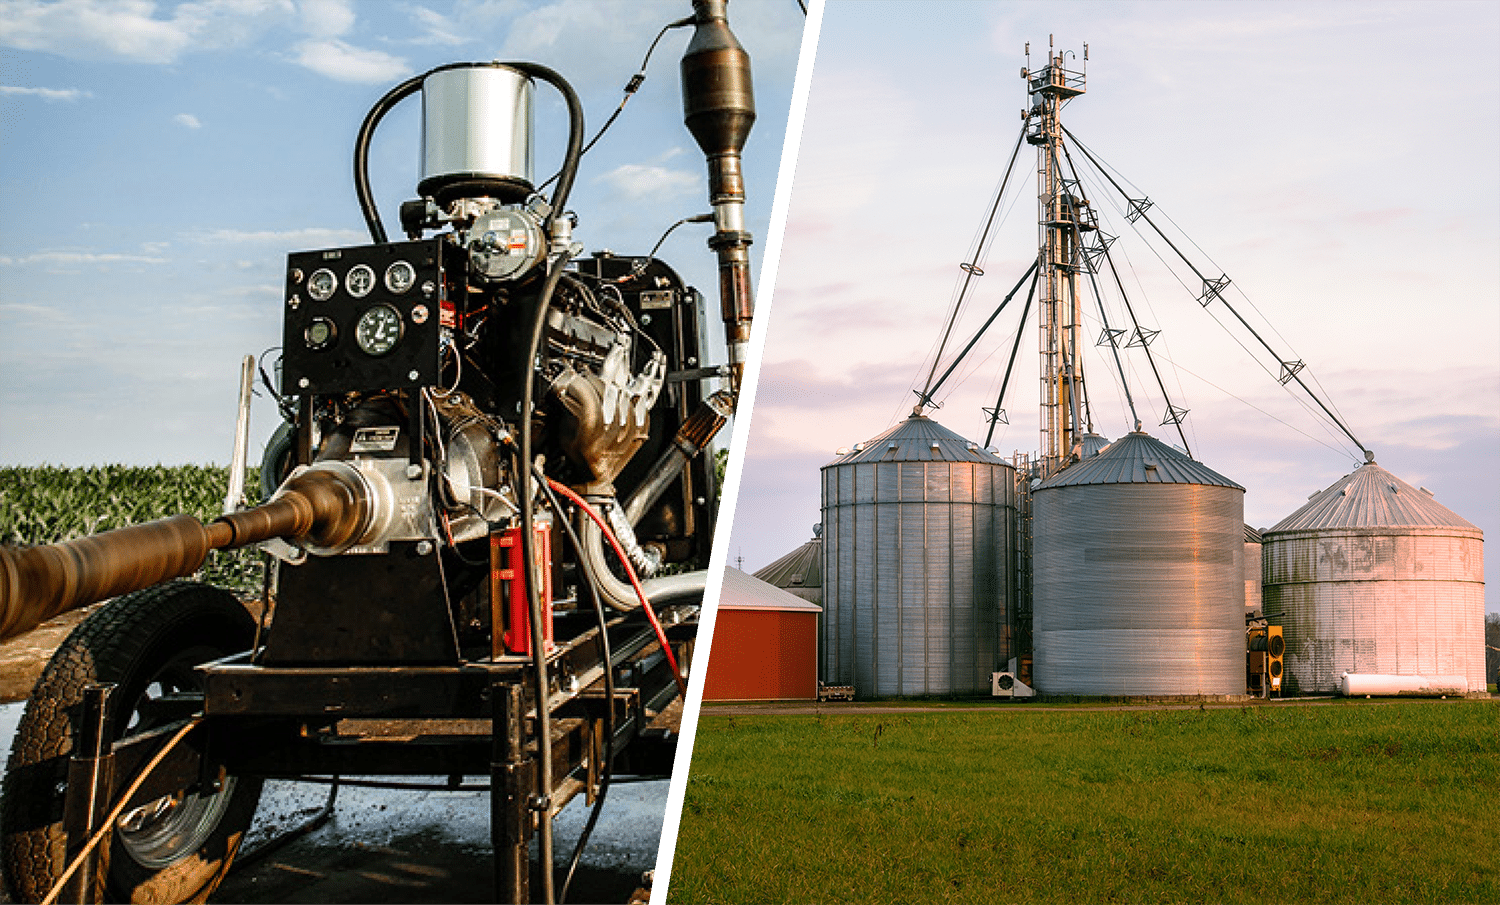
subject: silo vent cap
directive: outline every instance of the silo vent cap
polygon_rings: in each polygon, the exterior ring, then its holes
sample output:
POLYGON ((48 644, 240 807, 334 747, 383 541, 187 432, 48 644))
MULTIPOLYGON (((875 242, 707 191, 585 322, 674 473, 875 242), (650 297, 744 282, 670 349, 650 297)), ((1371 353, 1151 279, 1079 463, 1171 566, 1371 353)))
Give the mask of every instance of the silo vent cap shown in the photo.
POLYGON ((850 453, 850 449, 847 447, 840 447, 836 449, 835 454, 841 456, 847 455, 850 453))

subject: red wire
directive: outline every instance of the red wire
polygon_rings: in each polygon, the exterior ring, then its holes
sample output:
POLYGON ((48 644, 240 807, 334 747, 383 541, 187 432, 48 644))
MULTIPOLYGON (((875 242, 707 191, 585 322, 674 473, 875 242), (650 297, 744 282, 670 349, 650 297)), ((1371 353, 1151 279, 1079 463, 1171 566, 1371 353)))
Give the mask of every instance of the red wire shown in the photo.
POLYGON ((638 597, 668 661, 679 689, 685 701, 687 694, 687 687, 662 627, 648 600, 629 560, 612 531, 587 501, 563 484, 549 478, 548 485, 565 496, 582 510, 598 526, 618 557, 638 597))

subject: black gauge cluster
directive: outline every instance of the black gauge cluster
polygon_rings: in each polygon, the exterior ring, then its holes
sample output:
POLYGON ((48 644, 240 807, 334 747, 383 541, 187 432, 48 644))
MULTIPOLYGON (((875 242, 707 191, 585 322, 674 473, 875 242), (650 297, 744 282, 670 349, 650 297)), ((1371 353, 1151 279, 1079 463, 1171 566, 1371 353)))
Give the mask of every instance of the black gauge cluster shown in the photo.
POLYGON ((463 251, 440 238, 417 241, 301 252, 289 254, 285 284, 282 388, 291 394, 367 391, 436 385, 440 375, 439 342, 443 305, 450 296, 450 282, 463 274, 463 251))

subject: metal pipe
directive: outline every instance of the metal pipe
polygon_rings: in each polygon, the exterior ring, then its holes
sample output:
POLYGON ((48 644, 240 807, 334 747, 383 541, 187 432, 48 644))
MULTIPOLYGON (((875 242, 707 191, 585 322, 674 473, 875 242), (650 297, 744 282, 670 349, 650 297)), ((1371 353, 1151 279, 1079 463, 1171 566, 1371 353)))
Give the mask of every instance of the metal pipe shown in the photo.
POLYGON ((251 401, 255 372, 255 357, 247 354, 242 361, 239 400, 233 450, 229 471, 228 487, 222 512, 226 514, 236 511, 244 502, 245 471, 247 466, 251 401))
POLYGON ((698 409, 682 424, 669 447, 653 465, 645 478, 625 503, 624 515, 630 525, 636 525, 645 513, 661 496, 690 460, 701 452, 724 425, 733 412, 734 402, 733 395, 721 391, 704 400, 698 409))
MULTIPOLYGON (((100 828, 109 809, 113 780, 114 757, 108 728, 114 683, 89 684, 84 690, 78 740, 69 762, 64 825, 70 828, 67 837, 67 857, 71 860, 79 857, 92 835, 100 828)), ((109 846, 95 846, 83 859, 78 870, 62 889, 59 899, 73 903, 92 903, 105 901, 104 881, 109 869, 109 846)))

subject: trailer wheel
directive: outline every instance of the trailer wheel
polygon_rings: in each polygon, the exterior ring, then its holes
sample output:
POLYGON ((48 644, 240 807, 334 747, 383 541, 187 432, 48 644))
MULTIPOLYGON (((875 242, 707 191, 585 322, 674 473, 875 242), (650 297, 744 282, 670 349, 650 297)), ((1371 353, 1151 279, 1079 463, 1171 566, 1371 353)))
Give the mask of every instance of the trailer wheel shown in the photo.
MULTIPOLYGON (((202 690, 194 665, 250 648, 255 624, 243 606, 224 589, 178 580, 117 598, 86 618, 56 651, 35 687, 21 717, 0 793, 0 856, 13 899, 33 903, 45 897, 66 868, 66 832, 62 820, 69 756, 74 746, 84 687, 96 682, 117 684, 108 732, 115 740, 165 724, 169 719, 152 705, 165 695, 202 690)), ((109 902, 203 902, 222 880, 253 817, 262 784, 258 778, 230 777, 219 792, 204 795, 183 791, 123 812, 113 828, 107 883, 109 902)))

